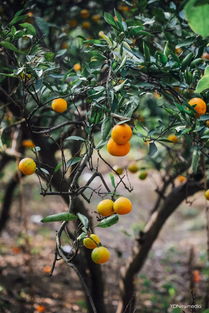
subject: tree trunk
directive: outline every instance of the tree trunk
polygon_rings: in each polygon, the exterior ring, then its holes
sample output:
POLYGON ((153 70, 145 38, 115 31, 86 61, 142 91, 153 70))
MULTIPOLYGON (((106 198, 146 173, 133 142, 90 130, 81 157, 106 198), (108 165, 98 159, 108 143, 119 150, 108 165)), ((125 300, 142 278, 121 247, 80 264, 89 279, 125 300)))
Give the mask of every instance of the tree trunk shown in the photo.
POLYGON ((164 224, 169 217, 177 208, 181 203, 185 199, 200 190, 203 189, 203 185, 198 182, 189 182, 181 186, 174 188, 168 195, 161 205, 158 211, 154 212, 146 226, 144 232, 142 236, 135 245, 133 249, 133 255, 129 260, 126 266, 121 269, 121 278, 119 284, 120 285, 121 299, 118 305, 117 312, 115 313, 133 313, 135 305, 135 292, 134 279, 136 275, 142 268, 147 258, 149 252, 164 224))

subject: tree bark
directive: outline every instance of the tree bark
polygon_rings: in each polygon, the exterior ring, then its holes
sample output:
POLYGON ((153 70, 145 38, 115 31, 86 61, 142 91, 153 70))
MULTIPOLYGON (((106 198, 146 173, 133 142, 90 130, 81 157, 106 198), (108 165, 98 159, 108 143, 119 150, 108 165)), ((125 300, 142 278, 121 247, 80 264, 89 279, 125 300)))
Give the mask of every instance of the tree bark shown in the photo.
POLYGON ((1 212, 0 219, 0 233, 4 228, 10 216, 10 211, 13 199, 15 189, 19 183, 19 178, 17 173, 15 173, 15 174, 9 181, 6 187, 3 200, 1 212))
POLYGON ((119 284, 120 285, 121 299, 118 305, 117 312, 115 313, 133 313, 135 305, 135 292, 134 279, 136 275, 142 268, 147 258, 149 252, 158 235, 166 221, 177 208, 181 203, 184 200, 198 191, 203 189, 203 185, 198 182, 192 181, 180 186, 173 189, 162 203, 158 211, 154 212, 146 226, 144 232, 142 236, 135 245, 133 249, 133 255, 128 261, 127 265, 121 269, 121 278, 119 284))

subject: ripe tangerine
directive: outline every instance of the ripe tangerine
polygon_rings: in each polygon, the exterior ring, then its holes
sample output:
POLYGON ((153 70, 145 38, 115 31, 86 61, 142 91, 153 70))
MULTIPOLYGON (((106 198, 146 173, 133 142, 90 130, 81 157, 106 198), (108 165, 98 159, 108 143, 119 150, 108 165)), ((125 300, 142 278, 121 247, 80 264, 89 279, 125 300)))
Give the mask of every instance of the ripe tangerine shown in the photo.
POLYGON ((110 199, 105 199, 101 201, 97 206, 97 211, 100 215, 105 216, 109 216, 113 214, 114 213, 113 206, 114 202, 110 199))
POLYGON ((108 261, 110 257, 110 253, 108 249, 102 246, 101 247, 97 247, 94 249, 93 250, 91 254, 92 261, 97 264, 102 264, 108 261))
POLYGON ((52 109, 56 112, 61 113, 65 112, 67 109, 67 101, 65 99, 61 98, 58 98, 53 100, 51 105, 52 109))
POLYGON ((122 215, 128 214, 132 209, 132 205, 131 201, 127 198, 123 197, 119 197, 114 203, 113 208, 116 213, 122 215))
POLYGON ((193 98, 188 102, 190 106, 193 106, 194 110, 197 112, 198 116, 205 114, 207 110, 207 106, 204 100, 200 98, 193 98))
POLYGON ((130 142, 128 142, 124 144, 120 144, 120 145, 115 142, 112 138, 110 138, 107 144, 107 149, 110 154, 114 156, 124 156, 128 154, 130 150, 130 142))
POLYGON ((24 175, 33 175, 31 174, 35 173, 37 167, 35 161, 31 158, 26 158, 22 159, 19 163, 18 168, 24 175))
POLYGON ((115 125, 112 130, 111 133, 111 137, 117 144, 121 145, 127 143, 130 139, 132 135, 132 131, 131 127, 127 124, 121 124, 119 125, 115 125))

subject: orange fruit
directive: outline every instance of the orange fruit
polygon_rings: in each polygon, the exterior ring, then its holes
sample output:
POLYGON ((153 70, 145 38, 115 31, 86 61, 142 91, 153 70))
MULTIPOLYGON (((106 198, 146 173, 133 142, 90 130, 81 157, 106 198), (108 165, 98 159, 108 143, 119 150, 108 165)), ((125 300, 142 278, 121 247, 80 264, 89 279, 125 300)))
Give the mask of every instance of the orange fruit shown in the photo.
POLYGON ((68 25, 73 28, 74 27, 78 26, 76 25, 78 24, 76 19, 71 19, 73 20, 69 20, 68 25))
POLYGON ((132 205, 131 201, 127 198, 123 197, 119 197, 114 203, 113 208, 116 213, 121 215, 128 214, 132 209, 132 205))
POLYGON ((177 179, 179 183, 184 183, 187 179, 185 176, 181 175, 177 176, 177 179))
POLYGON ((93 15, 91 16, 93 17, 91 17, 94 22, 98 22, 100 20, 101 16, 97 14, 93 15))
POLYGON ((207 189, 204 194, 205 197, 208 201, 209 199, 209 189, 207 189))
POLYGON ((131 127, 127 124, 119 124, 114 126, 111 132, 111 137, 117 144, 121 145, 127 143, 130 139, 132 135, 132 131, 131 127))
POLYGON ((91 27, 91 23, 87 21, 85 21, 82 23, 82 27, 85 29, 89 29, 91 27))
POLYGON ((170 134, 167 138, 168 140, 174 143, 177 143, 178 141, 178 137, 176 135, 172 134, 170 134))
POLYGON ((81 70, 81 65, 78 63, 76 63, 76 65, 75 63, 73 67, 74 71, 76 71, 76 72, 81 70))
POLYGON ((128 154, 130 150, 130 142, 128 142, 122 145, 122 144, 120 145, 115 142, 112 138, 110 138, 107 144, 107 149, 110 154, 114 156, 124 156, 128 154))
POLYGON ((138 178, 141 180, 145 180, 147 178, 148 174, 146 171, 142 171, 139 175, 138 178))
POLYGON ((35 146, 35 145, 31 139, 27 139, 22 141, 22 146, 26 147, 27 148, 34 148, 35 146))
POLYGON ((80 16, 85 19, 86 17, 87 19, 90 15, 89 10, 85 9, 82 9, 80 12, 80 16))
POLYGON ((100 239, 96 234, 92 234, 88 237, 83 239, 83 244, 86 248, 91 249, 93 249, 97 247, 100 243, 100 239))
POLYGON ((205 102, 205 101, 200 98, 193 98, 188 102, 189 104, 189 105, 193 106, 194 110, 197 112, 198 116, 205 114, 207 110, 207 106, 205 102))
POLYGON ((31 158, 26 158, 22 159, 19 163, 18 168, 24 175, 33 175, 31 174, 35 173, 37 166, 36 168, 36 164, 35 161, 31 158))
POLYGON ((128 169, 131 173, 136 173, 137 172, 139 168, 136 162, 133 162, 129 164, 128 169))
POLYGON ((184 51, 180 48, 175 48, 175 53, 179 55, 180 54, 184 51))
POLYGON ((66 100, 62 98, 58 98, 53 100, 51 105, 52 109, 56 112, 61 113, 65 112, 67 109, 67 107, 68 105, 66 100))
POLYGON ((43 270, 43 272, 47 273, 51 273, 52 268, 50 267, 52 266, 47 265, 45 266, 44 266, 42 270, 43 270))
POLYGON ((201 281, 201 278, 199 270, 194 270, 192 273, 193 278, 193 282, 198 283, 201 281))
POLYGON ((94 248, 91 254, 91 258, 94 263, 98 264, 102 264, 108 261, 110 257, 110 253, 108 249, 102 246, 94 248))
POLYGON ((42 305, 36 305, 35 308, 38 313, 41 313, 46 311, 46 307, 42 305))
POLYGON ((100 215, 105 216, 109 216, 113 214, 114 213, 113 206, 114 202, 113 201, 109 199, 104 199, 106 200, 102 200, 97 206, 97 211, 100 215))

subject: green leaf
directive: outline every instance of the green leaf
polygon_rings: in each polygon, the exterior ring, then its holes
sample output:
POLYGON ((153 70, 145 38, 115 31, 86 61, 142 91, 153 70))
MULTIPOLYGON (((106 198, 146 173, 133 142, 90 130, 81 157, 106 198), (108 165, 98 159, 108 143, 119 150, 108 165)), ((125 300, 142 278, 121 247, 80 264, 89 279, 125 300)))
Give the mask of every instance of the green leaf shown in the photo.
POLYGON ((47 52, 44 54, 44 59, 45 57, 46 61, 52 62, 54 60, 55 54, 56 53, 51 52, 47 52))
POLYGON ((9 25, 11 26, 19 22, 20 21, 24 20, 27 16, 28 15, 21 15, 24 11, 25 10, 21 10, 19 11, 18 11, 10 22, 9 25))
POLYGON ((200 152, 198 148, 199 147, 195 147, 193 151, 192 158, 192 162, 191 167, 194 174, 197 173, 199 163, 200 159, 200 152))
POLYGON ((112 120, 109 116, 105 116, 107 117, 104 117, 101 128, 101 132, 102 140, 106 140, 112 127, 112 120))
POLYGON ((34 26, 32 24, 28 23, 24 23, 20 24, 21 27, 25 29, 26 29, 29 34, 34 35, 36 34, 36 30, 34 26))
POLYGON ((119 218, 117 214, 115 214, 113 215, 108 217, 103 219, 103 220, 96 225, 96 227, 106 228, 111 226, 115 224, 119 221, 119 218))
POLYGON ((82 160, 82 157, 75 157, 67 161, 67 167, 70 167, 74 165, 82 160))
POLYGON ((152 141, 149 145, 149 153, 148 151, 149 156, 153 156, 157 151, 157 148, 155 143, 153 142, 152 141))
POLYGON ((41 172, 45 173, 45 174, 49 175, 49 173, 46 169, 42 168, 39 168, 41 172))
POLYGON ((198 118, 200 119, 198 120, 205 121, 209 120, 209 114, 204 114, 206 115, 202 115, 198 118))
POLYGON ((79 219, 85 228, 87 229, 89 225, 89 221, 87 217, 84 215, 80 213, 77 213, 77 215, 79 219))
POLYGON ((40 17, 36 17, 35 19, 38 26, 42 33, 46 36, 49 34, 49 25, 44 19, 40 17))
POLYGON ((115 27, 116 25, 116 24, 112 15, 106 12, 104 14, 104 18, 107 23, 115 27))
POLYGON ((202 312, 203 313, 209 313, 209 309, 207 309, 202 312))
POLYGON ((113 174, 114 173, 109 173, 109 178, 110 176, 111 183, 113 187, 114 189, 116 185, 115 184, 115 178, 113 174))
POLYGON ((76 220, 77 218, 77 216, 73 214, 67 212, 63 212, 61 213, 50 215, 42 219, 41 222, 44 223, 50 222, 65 221, 76 220))
POLYGON ((87 232, 82 232, 77 238, 77 240, 82 240, 87 236, 87 232))
POLYGON ((69 137, 68 137, 64 140, 73 141, 85 141, 85 139, 79 136, 71 136, 69 137))
POLYGON ((25 54, 24 52, 18 49, 11 43, 7 41, 2 41, 1 40, 0 45, 5 48, 13 51, 17 53, 24 54, 25 54))
POLYGON ((205 75, 198 81, 197 86, 195 90, 196 93, 200 93, 209 88, 209 75, 205 75))
POLYGON ((202 36, 202 37, 206 37, 209 36, 209 18, 208 20, 209 12, 209 4, 207 4, 196 6, 195 4, 196 0, 189 0, 185 6, 184 8, 186 17, 191 28, 194 32, 202 36))
POLYGON ((59 171, 62 166, 62 162, 59 162, 56 166, 54 170, 54 172, 55 172, 59 171))

